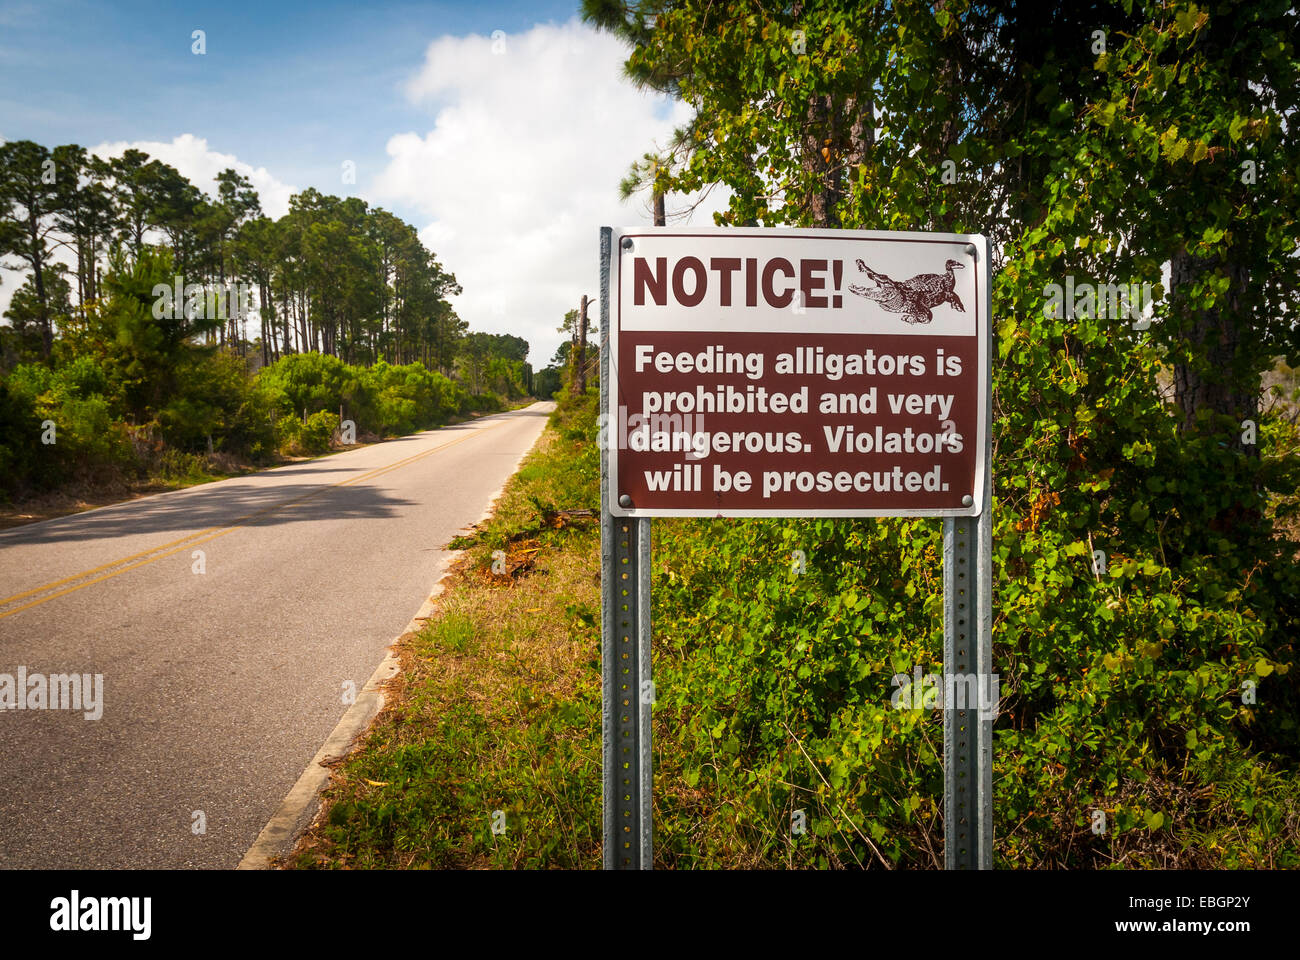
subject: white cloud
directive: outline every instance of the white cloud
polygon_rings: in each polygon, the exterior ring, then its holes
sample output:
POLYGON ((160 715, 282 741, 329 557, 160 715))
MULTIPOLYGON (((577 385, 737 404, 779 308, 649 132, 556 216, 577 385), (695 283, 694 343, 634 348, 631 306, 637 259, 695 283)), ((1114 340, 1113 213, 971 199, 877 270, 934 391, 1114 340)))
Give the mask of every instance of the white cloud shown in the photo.
MULTIPOLYGON (((474 330, 522 335, 532 345, 531 361, 539 368, 548 362, 562 338, 555 329, 584 293, 595 299, 599 296, 598 245, 600 226, 648 223, 650 216, 644 196, 621 203, 617 187, 632 161, 667 141, 673 129, 687 121, 688 107, 636 89, 621 76, 628 50, 619 40, 574 21, 561 26, 539 25, 523 33, 499 37, 443 36, 429 43, 424 64, 413 73, 404 91, 412 103, 432 111, 432 129, 398 133, 387 140, 388 164, 363 196, 370 203, 412 211, 422 239, 465 288, 454 305, 474 330)), ((90 150, 100 156, 116 156, 132 146, 175 167, 204 192, 215 193, 215 175, 230 166, 252 180, 268 216, 283 216, 294 188, 232 155, 212 150, 204 138, 186 132, 168 141, 103 142, 90 150)), ((725 201, 720 190, 698 207, 692 222, 706 224, 725 201)), ((0 286, 0 312, 22 278, 9 274, 0 286)), ((670 197, 670 211, 686 201, 670 197)), ((598 302, 590 312, 594 327, 599 311, 598 302)))
MULTIPOLYGON (((673 128, 687 120, 687 107, 637 90, 621 77, 628 50, 619 40, 573 21, 562 26, 539 25, 519 35, 440 37, 428 46, 424 65, 406 85, 409 98, 436 111, 432 130, 393 135, 388 142, 389 163, 368 193, 380 204, 400 203, 429 216, 420 236, 465 288, 454 304, 473 330, 516 334, 530 340, 535 367, 545 365, 562 338, 555 329, 584 293, 598 298, 598 233, 600 226, 647 223, 650 216, 642 197, 621 204, 617 187, 632 161, 667 140, 673 128)), ((712 207, 700 207, 693 221, 708 224, 712 207)))
POLYGON ((120 156, 129 148, 137 149, 175 168, 198 188, 211 197, 215 197, 217 188, 216 175, 227 168, 232 168, 250 180, 259 195, 264 213, 275 219, 287 214, 289 207, 289 198, 297 189, 278 180, 263 167, 255 168, 235 156, 210 149, 207 140, 189 133, 175 136, 171 142, 151 141, 121 141, 106 143, 90 148, 89 152, 103 158, 120 156))

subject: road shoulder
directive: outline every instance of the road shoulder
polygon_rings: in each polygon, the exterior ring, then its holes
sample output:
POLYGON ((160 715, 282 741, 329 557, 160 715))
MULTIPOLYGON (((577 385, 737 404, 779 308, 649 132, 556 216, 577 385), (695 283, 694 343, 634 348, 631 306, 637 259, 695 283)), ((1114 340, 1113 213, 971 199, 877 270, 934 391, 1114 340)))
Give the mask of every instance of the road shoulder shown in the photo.
MULTIPOLYGON (((331 769, 344 760, 355 750, 385 705, 390 684, 399 674, 402 665, 398 649, 419 633, 434 616, 447 579, 465 552, 452 548, 440 559, 432 587, 420 609, 388 648, 384 657, 333 730, 242 858, 237 869, 271 869, 277 865, 277 859, 286 856, 317 817, 322 793, 329 782, 331 769)), ((511 481, 492 494, 487 507, 474 526, 489 520, 511 481)), ((522 453, 511 469, 511 479, 545 436, 544 431, 531 447, 522 453)))

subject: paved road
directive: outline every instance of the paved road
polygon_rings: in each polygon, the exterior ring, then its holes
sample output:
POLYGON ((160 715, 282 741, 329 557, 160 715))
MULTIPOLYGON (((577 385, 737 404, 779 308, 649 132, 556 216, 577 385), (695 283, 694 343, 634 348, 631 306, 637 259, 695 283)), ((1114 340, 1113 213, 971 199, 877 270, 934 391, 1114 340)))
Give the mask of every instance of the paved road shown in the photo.
POLYGON ((7 675, 91 674, 103 674, 102 718, 88 721, 82 711, 0 709, 0 867, 105 868, 234 867, 344 713, 344 683, 362 686, 427 596, 448 541, 479 517, 543 428, 551 403, 251 475, 0 532, 0 700, 7 675), (194 833, 195 811, 203 811, 207 833, 194 833))

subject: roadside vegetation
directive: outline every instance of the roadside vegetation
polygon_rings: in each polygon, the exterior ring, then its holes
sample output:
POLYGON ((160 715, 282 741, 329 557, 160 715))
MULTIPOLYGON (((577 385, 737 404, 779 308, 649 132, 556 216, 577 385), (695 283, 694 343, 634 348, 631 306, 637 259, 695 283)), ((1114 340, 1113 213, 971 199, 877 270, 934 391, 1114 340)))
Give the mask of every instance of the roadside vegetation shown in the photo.
POLYGON ((358 751, 335 767, 319 818, 287 865, 306 868, 592 867, 600 863, 600 742, 598 452, 595 435, 596 396, 562 402, 541 439, 506 487, 491 518, 469 537, 452 544, 466 551, 448 579, 435 617, 417 634, 407 634, 398 645, 403 670, 390 686, 387 704, 358 751))
MULTIPOLYGON (((996 866, 1024 868, 1300 868, 1300 564, 1300 438, 1296 425, 1300 261, 1297 15, 1289 2, 1198 4, 1184 0, 999 8, 967 3, 665 3, 630 19, 623 3, 585 0, 584 17, 628 43, 627 75, 649 90, 681 99, 691 117, 668 143, 635 164, 623 191, 647 191, 657 222, 673 219, 675 199, 726 187, 719 224, 985 233, 993 246, 994 394, 994 666, 1002 685, 994 748, 996 866), (1103 284, 1153 291, 1134 311, 1077 294, 1103 284)), ((930 520, 699 520, 654 521, 655 835, 660 867, 938 867, 942 848, 940 712, 892 708, 899 678, 941 671, 940 524, 930 520)), ((475 539, 441 616, 405 644, 409 685, 357 757, 343 765, 325 817, 296 862, 313 866, 599 865, 598 555, 594 529, 546 525, 557 509, 596 506, 593 440, 590 400, 564 403, 529 475, 511 487, 498 520, 475 539), (530 562, 506 578, 489 578, 491 550, 511 545, 530 562)))
MULTIPOLYGON (((895 673, 941 671, 940 526, 935 521, 661 520, 654 521, 655 819, 657 866, 678 868, 937 867, 942 863, 942 715, 891 707, 895 673), (791 561, 795 549, 805 550, 806 570, 791 561)), ((356 752, 337 766, 319 818, 287 865, 300 868, 598 867, 600 863, 600 712, 599 561, 598 460, 594 391, 578 401, 564 396, 542 440, 505 491, 493 517, 470 537, 433 620, 399 644, 403 667, 384 712, 356 752)), ((994 659, 1003 679, 1004 709, 996 724, 996 860, 1002 867, 1300 867, 1300 791, 1288 712, 1261 705, 1222 707, 1241 677, 1273 691, 1290 670, 1262 634, 1255 616, 1231 616, 1195 599, 1185 577, 1164 572, 1165 591, 1179 591, 1179 624, 1198 629, 1202 641, 1147 640, 1169 626, 1148 619, 1166 603, 1158 570, 1122 559, 1111 576, 1095 578, 1075 539, 1034 560, 1042 574, 1020 582, 1006 575, 1024 546, 1023 516, 1003 500, 998 509, 998 593, 994 659), (1092 809, 1105 812, 1107 831, 1094 834, 1092 809)))
MULTIPOLYGON (((339 443, 361 442, 437 426, 473 412, 492 412, 530 395, 534 387, 526 340, 469 331, 447 300, 461 288, 405 222, 356 198, 339 199, 309 189, 291 198, 289 213, 275 221, 265 216, 250 182, 232 169, 218 174, 216 195, 207 196, 174 169, 133 149, 113 159, 98 158, 75 144, 48 149, 29 140, 0 143, 0 258, 24 272, 0 326, 0 506, 0 523, 150 490, 198 482, 295 457, 319 455, 339 443)), ((553 369, 540 385, 555 389, 553 369)))

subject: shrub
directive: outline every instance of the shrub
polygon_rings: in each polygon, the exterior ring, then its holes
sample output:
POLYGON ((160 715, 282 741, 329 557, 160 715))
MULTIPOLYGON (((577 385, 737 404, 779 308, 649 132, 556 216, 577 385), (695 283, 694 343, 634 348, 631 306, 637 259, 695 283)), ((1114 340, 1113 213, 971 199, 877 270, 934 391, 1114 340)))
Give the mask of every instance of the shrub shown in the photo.
POLYGON ((330 449, 331 441, 340 423, 338 415, 327 411, 319 411, 309 417, 300 434, 298 444, 302 452, 313 455, 323 454, 330 449))
POLYGON ((207 479, 204 457, 172 448, 167 448, 161 454, 158 465, 158 471, 163 479, 176 483, 197 483, 207 479))
POLYGON ((292 454, 298 449, 304 426, 303 421, 292 413, 279 418, 276 422, 274 432, 276 448, 282 454, 288 455, 292 454))
POLYGON ((41 422, 36 413, 33 397, 29 394, 16 389, 9 383, 0 380, 0 497, 7 499, 21 495, 32 485, 40 481, 43 468, 47 468, 40 441, 41 422))
POLYGON ((248 377, 244 360, 236 355, 218 354, 187 366, 180 379, 181 385, 175 396, 159 413, 165 440, 178 448, 193 452, 205 451, 210 437, 214 450, 261 460, 272 452, 274 445, 272 417, 278 395, 259 380, 248 377))
POLYGON ((500 396, 489 393, 471 395, 467 394, 461 404, 461 413, 488 413, 497 412, 505 408, 500 396))
POLYGON ((435 426, 444 422, 459 409, 458 386, 446 377, 419 364, 396 366, 380 363, 363 372, 363 381, 372 404, 373 422, 358 424, 379 434, 406 433, 435 426))
POLYGON ((348 412, 365 415, 369 413, 372 402, 366 385, 364 368, 346 364, 337 357, 315 353, 289 354, 258 372, 258 379, 268 397, 280 405, 280 412, 311 413, 320 410, 337 411, 342 404, 348 412))

